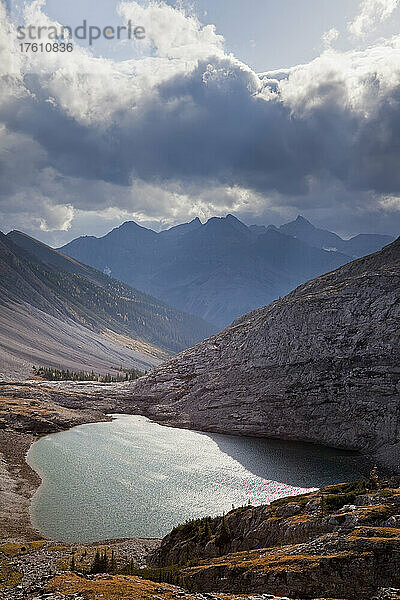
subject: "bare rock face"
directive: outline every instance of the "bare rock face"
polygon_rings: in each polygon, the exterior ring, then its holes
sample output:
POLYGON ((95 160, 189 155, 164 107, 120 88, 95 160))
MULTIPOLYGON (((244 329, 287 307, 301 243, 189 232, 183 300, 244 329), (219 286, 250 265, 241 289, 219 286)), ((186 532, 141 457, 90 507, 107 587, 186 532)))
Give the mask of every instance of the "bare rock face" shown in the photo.
POLYGON ((209 431, 307 441, 373 453, 384 463, 398 469, 400 464, 400 238, 379 252, 353 262, 301 286, 284 298, 242 317, 220 333, 181 353, 132 385, 133 400, 146 406, 146 413, 159 422, 209 431))
POLYGON ((396 599, 400 580, 400 530, 397 525, 400 502, 400 476, 387 479, 371 479, 330 486, 305 495, 279 499, 268 506, 246 506, 233 510, 222 517, 197 519, 178 526, 162 540, 161 544, 148 559, 154 567, 174 567, 182 578, 202 592, 214 592, 269 593, 292 598, 345 598, 349 600, 373 600, 396 599))

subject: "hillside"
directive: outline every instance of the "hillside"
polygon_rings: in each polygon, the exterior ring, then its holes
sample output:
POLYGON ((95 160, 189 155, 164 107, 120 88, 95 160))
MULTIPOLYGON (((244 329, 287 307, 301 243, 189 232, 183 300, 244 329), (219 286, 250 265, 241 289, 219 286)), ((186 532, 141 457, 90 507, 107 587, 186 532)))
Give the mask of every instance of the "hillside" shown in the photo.
POLYGON ((2 376, 28 374, 33 364, 65 367, 77 370, 82 368, 102 373, 122 367, 150 368, 166 357, 200 340, 212 332, 212 327, 199 319, 180 312, 120 282, 77 262, 17 231, 7 237, 0 233, 0 347, 2 351, 0 369, 2 376))
POLYGON ((127 222, 101 238, 90 236, 78 238, 60 249, 65 254, 105 272, 110 272, 113 276, 161 299, 171 305, 199 316, 221 328, 231 323, 233 319, 257 307, 263 306, 284 295, 306 280, 333 269, 350 261, 351 257, 336 251, 329 252, 272 228, 257 230, 246 226, 231 214, 224 218, 211 218, 204 225, 198 219, 158 233, 140 226, 133 222, 127 222))
POLYGON ((254 435, 315 442, 337 447, 351 448, 375 454, 383 462, 399 468, 400 424, 400 238, 379 252, 353 262, 303 285, 284 298, 244 316, 220 333, 173 358, 132 386, 132 400, 142 403, 156 420, 194 429, 243 435, 254 435))
POLYGON ((187 587, 207 592, 266 593, 293 598, 345 598, 350 600, 383 599, 391 600, 399 597, 396 589, 384 592, 383 588, 396 588, 400 587, 399 562, 400 535, 398 509, 400 498, 399 477, 378 481, 365 480, 327 487, 310 494, 279 499, 268 506, 236 508, 223 517, 198 519, 178 526, 166 537, 150 558, 154 567, 174 569, 175 577, 184 579, 187 587))

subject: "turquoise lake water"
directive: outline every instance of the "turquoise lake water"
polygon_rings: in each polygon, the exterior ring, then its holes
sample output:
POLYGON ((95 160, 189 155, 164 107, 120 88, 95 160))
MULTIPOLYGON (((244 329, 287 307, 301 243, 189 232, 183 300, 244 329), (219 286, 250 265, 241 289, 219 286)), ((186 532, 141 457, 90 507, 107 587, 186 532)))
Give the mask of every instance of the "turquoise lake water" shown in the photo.
POLYGON ((369 473, 371 465, 365 458, 353 453, 299 443, 201 433, 161 426, 141 416, 117 415, 112 422, 82 425, 67 431, 43 437, 33 444, 27 458, 29 464, 41 475, 43 482, 33 499, 31 508, 32 520, 42 533, 54 539, 73 542, 87 542, 113 538, 134 537, 161 537, 177 524, 196 517, 221 514, 249 502, 256 505, 269 502, 279 497, 302 493, 312 488, 353 479, 369 473))

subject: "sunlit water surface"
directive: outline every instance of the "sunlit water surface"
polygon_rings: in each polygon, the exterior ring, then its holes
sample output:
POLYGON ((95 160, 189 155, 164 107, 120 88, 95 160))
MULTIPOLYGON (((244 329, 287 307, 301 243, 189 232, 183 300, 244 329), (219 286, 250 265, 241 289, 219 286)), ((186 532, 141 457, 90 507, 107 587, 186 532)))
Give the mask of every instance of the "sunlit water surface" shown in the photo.
POLYGON ((33 500, 31 510, 33 522, 42 533, 54 539, 73 542, 84 542, 123 537, 161 537, 176 525, 190 518, 218 514, 249 502, 255 505, 267 503, 281 496, 297 494, 322 485, 354 479, 369 472, 371 465, 366 459, 356 454, 305 444, 262 439, 209 434, 161 426, 141 416, 116 415, 112 422, 82 425, 67 431, 43 437, 33 444, 27 458, 29 464, 41 475, 43 482, 33 500))

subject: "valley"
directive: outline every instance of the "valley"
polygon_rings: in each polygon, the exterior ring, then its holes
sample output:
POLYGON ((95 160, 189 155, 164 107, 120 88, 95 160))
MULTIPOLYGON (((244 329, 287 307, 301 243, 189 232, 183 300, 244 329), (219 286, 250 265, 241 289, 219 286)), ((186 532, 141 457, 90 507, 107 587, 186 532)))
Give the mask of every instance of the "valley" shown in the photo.
POLYGON ((400 600, 400 0, 251 0, 4 0, 0 2, 0 600, 400 600))
MULTIPOLYGON (((2 270, 8 283, 2 290, 3 315, 14 302, 34 315, 36 308, 55 320, 57 332, 66 319, 85 328, 85 336, 108 333, 127 349, 126 338, 136 339, 144 354, 156 358, 149 373, 136 380, 107 383, 90 380, 76 381, 10 380, 0 383, 1 504, 0 597, 4 599, 92 600, 129 598, 250 599, 272 598, 342 600, 396 599, 400 525, 398 519, 400 490, 399 471, 398 318, 399 240, 374 253, 307 282, 283 298, 239 318, 228 328, 171 357, 174 343, 183 343, 193 319, 85 266, 24 237, 25 250, 4 238, 2 270), (186 474, 200 466, 200 440, 210 439, 226 461, 232 460, 246 470, 237 472, 245 486, 260 483, 260 494, 237 493, 241 486, 233 480, 231 493, 224 470, 212 476, 226 486, 224 503, 211 505, 218 496, 216 487, 204 491, 212 503, 199 504, 196 514, 179 510, 179 500, 170 500, 176 510, 169 524, 171 531, 160 541, 166 530, 94 528, 93 536, 86 539, 48 530, 47 537, 37 529, 32 498, 41 480, 26 462, 26 453, 39 436, 67 430, 65 440, 93 433, 93 448, 81 438, 81 454, 90 465, 96 464, 89 453, 100 447, 94 432, 116 427, 113 449, 124 444, 130 465, 145 435, 163 425, 138 456, 138 464, 146 463, 160 447, 157 460, 167 460, 169 472, 155 465, 153 489, 163 488, 157 478, 171 478, 173 468, 161 430, 171 437, 179 430, 195 451, 181 458, 186 474), (336 470, 329 482, 310 468, 317 455, 326 478, 332 460, 336 470), (133 435, 124 428, 130 417, 111 423, 111 415, 138 415, 133 435), (361 452, 350 473, 340 462, 349 450, 361 452), (275 478, 261 471, 275 451, 281 463, 271 463, 275 478), (314 443, 308 454, 293 445, 293 456, 284 453, 296 442, 314 443), (163 328, 162 314, 171 314, 178 337, 172 337, 170 324, 163 328), (274 497, 267 486, 294 483, 274 497), (259 464, 250 454, 256 446, 264 457, 259 464), (94 560, 106 552, 106 564, 96 567, 94 560), (137 303, 130 319, 126 301, 137 303), (151 319, 139 320, 142 309, 151 319), (61 293, 65 284, 73 294, 61 293), (297 478, 304 465, 306 476, 297 478), (332 448, 318 450, 319 443, 332 448), (240 507, 231 506, 232 496, 240 507), (378 463, 378 474, 370 468, 378 463)), ((114 475, 98 466, 91 472, 82 471, 83 486, 98 472, 101 481, 114 475)), ((55 491, 77 486, 63 468, 55 491)), ((75 510, 89 523, 91 499, 75 510)), ((139 467, 124 484, 137 486, 141 476, 139 467)), ((15 332, 23 322, 15 309, 10 320, 15 332)), ((32 449, 50 447, 51 438, 43 438, 32 449)), ((179 438, 170 437, 170 445, 178 455, 179 438)), ((48 367, 57 369, 50 345, 48 367)), ((130 519, 122 511, 110 521, 130 519)), ((64 363, 60 354, 60 367, 71 369, 71 361, 64 363)), ((80 467, 71 462, 71 472, 78 475, 80 467)), ((148 499, 145 505, 162 504, 161 500, 148 499)), ((47 346, 47 337, 41 335, 40 349, 47 346)), ((165 518, 152 510, 149 519, 165 518)), ((20 343, 21 337, 9 334, 10 340, 20 343)), ((123 509, 116 497, 111 505, 123 509)), ((101 523, 101 512, 92 518, 101 523)), ((92 362, 86 349, 86 365, 92 362)), ((234 474, 233 462, 227 470, 234 474)), ((68 519, 68 506, 62 512, 68 519)))
POLYGON ((0 301, 0 377, 19 379, 31 376, 33 365, 92 371, 103 374, 134 367, 144 371, 153 367, 168 356, 202 339, 214 331, 212 326, 197 318, 178 311, 151 297, 63 255, 28 236, 21 234, 13 236, 14 241, 0 233, 0 272, 1 276, 0 301))

